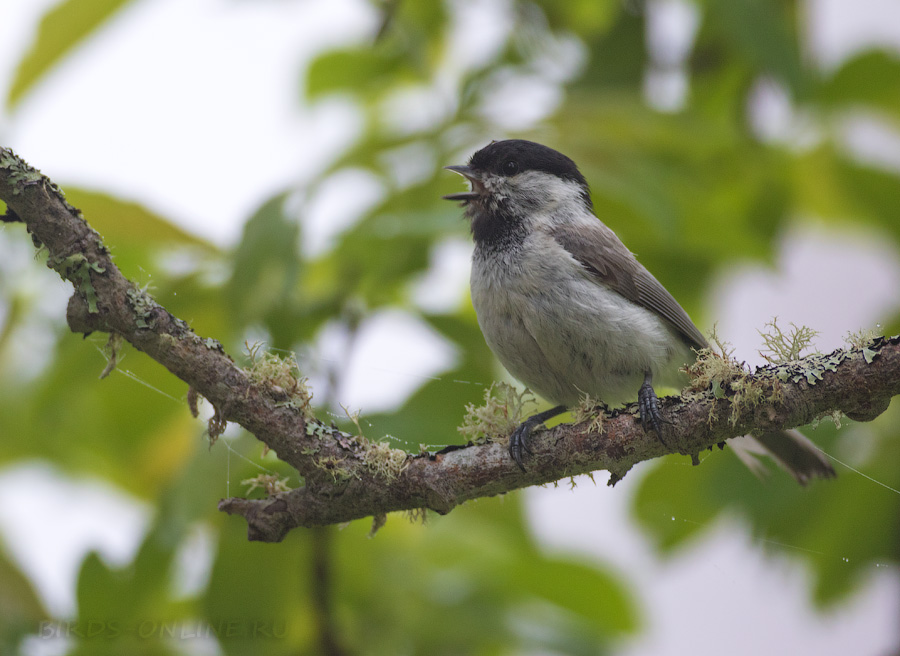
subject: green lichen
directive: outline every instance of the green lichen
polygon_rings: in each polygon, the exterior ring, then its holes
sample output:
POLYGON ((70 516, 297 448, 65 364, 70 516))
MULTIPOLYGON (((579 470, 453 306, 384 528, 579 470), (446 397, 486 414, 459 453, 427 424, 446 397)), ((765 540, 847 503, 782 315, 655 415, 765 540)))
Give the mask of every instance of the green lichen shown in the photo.
POLYGON ((691 379, 689 389, 698 392, 710 390, 718 398, 723 398, 724 390, 732 381, 745 377, 748 373, 743 364, 733 358, 734 348, 718 336, 715 325, 710 335, 710 341, 716 348, 710 346, 697 351, 697 360, 685 369, 691 379))
POLYGON ((839 349, 829 354, 816 354, 800 360, 784 363, 768 370, 762 370, 763 375, 770 375, 782 382, 798 383, 804 380, 810 385, 814 385, 823 378, 825 372, 835 372, 840 364, 852 356, 851 352, 843 349, 839 349))
MULTIPOLYGON (((257 385, 268 388, 277 399, 287 399, 278 403, 296 408, 302 411, 307 418, 312 419, 311 399, 312 394, 306 383, 307 379, 301 376, 293 352, 286 357, 281 357, 273 353, 263 350, 260 342, 253 345, 245 344, 247 354, 250 359, 250 366, 243 369, 251 382, 257 385)), ((306 429, 309 430, 309 422, 306 429)))
POLYGON ((341 405, 341 407, 348 419, 355 425, 356 429, 356 436, 359 438, 364 439, 363 431, 360 422, 360 414, 359 410, 351 412, 345 405, 341 405))
POLYGON ((330 474, 335 483, 344 483, 354 478, 359 478, 359 475, 352 463, 349 460, 335 456, 324 456, 314 460, 313 463, 317 468, 330 474))
POLYGON ((871 364, 879 352, 873 347, 879 338, 878 334, 872 329, 861 329, 855 332, 848 332, 843 340, 852 348, 860 350, 867 364, 871 364))
MULTIPOLYGON (((764 401, 772 401, 772 396, 767 399, 765 391, 766 385, 752 378, 746 363, 739 362, 733 358, 733 347, 719 338, 714 328, 709 340, 717 347, 708 347, 697 351, 697 360, 685 369, 691 378, 688 395, 709 394, 716 399, 727 398, 731 406, 730 422, 734 425, 747 407, 756 407, 764 401)), ((716 406, 711 404, 707 421, 712 422, 716 416, 716 406)), ((775 395, 781 393, 776 387, 775 395)))
POLYGON ((327 446, 331 453, 313 460, 315 466, 330 473, 336 483, 344 482, 352 478, 359 478, 364 470, 388 483, 395 481, 409 464, 410 454, 400 449, 392 448, 387 440, 373 442, 363 437, 358 412, 352 413, 344 408, 345 413, 354 424, 357 432, 355 435, 329 427, 314 419, 306 421, 306 435, 318 440, 301 448, 302 455, 315 456, 327 446), (334 446, 342 449, 344 453, 334 452, 334 446))
POLYGON ((844 340, 850 347, 857 349, 866 349, 878 336, 874 329, 863 328, 854 332, 849 332, 845 335, 844 340))
POLYGON ((291 488, 287 485, 288 477, 280 478, 276 475, 272 474, 261 474, 255 477, 240 481, 242 485, 247 486, 246 494, 249 495, 256 490, 259 489, 265 492, 266 496, 272 496, 276 494, 290 491, 291 488))
POLYGON ((38 170, 25 162, 14 153, 11 149, 5 148, 0 148, 0 169, 7 170, 10 182, 14 184, 13 195, 18 195, 24 186, 39 184, 46 180, 45 176, 38 170))
POLYGON ((68 203, 62 190, 38 170, 24 161, 9 148, 0 147, 0 170, 5 170, 11 183, 13 183, 13 195, 20 195, 25 187, 41 185, 46 190, 54 195, 61 201, 68 211, 83 220, 82 212, 68 203))
POLYGON ((814 418, 810 425, 813 430, 817 429, 820 423, 824 419, 829 419, 834 423, 836 431, 842 429, 842 420, 845 415, 841 410, 836 409, 824 413, 814 418))
POLYGON ((127 290, 126 295, 136 315, 136 326, 139 328, 149 329, 154 327, 155 323, 154 314, 156 309, 160 307, 158 303, 144 290, 136 287, 132 287, 127 290))
POLYGON ((404 511, 408 521, 411 523, 419 523, 424 526, 427 522, 428 514, 427 508, 415 508, 404 511))
POLYGON ((311 437, 314 436, 320 439, 323 439, 331 435, 331 430, 327 426, 315 419, 308 419, 305 426, 306 435, 311 437))
POLYGON ((765 349, 759 353, 769 362, 773 364, 783 364, 801 359, 802 352, 810 346, 818 332, 806 326, 799 327, 792 323, 790 324, 791 328, 786 333, 777 323, 777 316, 766 324, 768 331, 759 331, 765 343, 765 349))
POLYGON ((739 418, 746 408, 755 408, 765 400, 765 396, 763 386, 758 382, 749 377, 743 377, 732 382, 730 388, 733 394, 730 398, 731 407, 732 411, 730 421, 733 426, 736 425, 739 418))
POLYGON ((602 430, 604 418, 605 405, 597 399, 595 399, 584 393, 579 400, 579 403, 571 409, 574 424, 579 424, 583 422, 590 421, 588 428, 589 431, 598 433, 602 430))
POLYGON ((408 464, 409 454, 401 449, 392 448, 387 441, 373 442, 365 438, 360 422, 360 416, 359 411, 351 412, 347 407, 341 406, 346 415, 356 428, 356 435, 351 435, 340 432, 337 440, 340 445, 360 458, 365 466, 371 473, 387 482, 391 482, 397 479, 408 464))
POLYGON ((224 354, 225 353, 223 345, 217 340, 213 338, 206 338, 201 341, 205 347, 211 350, 217 351, 224 354))
POLYGON ((465 407, 466 413, 463 423, 457 430, 471 441, 477 444, 489 443, 509 436, 526 416, 525 408, 536 401, 530 391, 526 389, 520 392, 507 383, 495 382, 484 392, 484 405, 480 406, 469 404, 465 407))
POLYGON ((385 441, 377 442, 364 441, 363 445, 362 458, 368 470, 378 477, 388 482, 392 482, 398 478, 409 463, 409 454, 402 450, 393 448, 385 441))
POLYGON ((121 348, 125 340, 120 333, 111 332, 106 345, 104 351, 107 356, 107 365, 101 373, 99 378, 104 379, 116 368, 118 361, 121 348))
POLYGON ((104 273, 106 269, 88 260, 84 254, 77 253, 64 258, 58 258, 52 257, 48 259, 47 265, 59 273, 61 277, 72 282, 76 289, 81 293, 88 305, 89 313, 99 313, 97 304, 98 298, 91 279, 91 272, 104 273))

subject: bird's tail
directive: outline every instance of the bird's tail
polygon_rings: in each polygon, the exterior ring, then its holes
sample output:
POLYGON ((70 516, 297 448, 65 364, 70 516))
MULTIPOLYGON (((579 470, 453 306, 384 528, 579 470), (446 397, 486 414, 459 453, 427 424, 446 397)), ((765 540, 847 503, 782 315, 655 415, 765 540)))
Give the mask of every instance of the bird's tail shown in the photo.
POLYGON ((765 474, 765 468, 754 454, 764 453, 772 457, 776 463, 795 478, 801 485, 805 485, 815 478, 832 478, 837 475, 828 458, 814 443, 797 430, 771 432, 729 440, 729 444, 738 456, 756 475, 765 474))

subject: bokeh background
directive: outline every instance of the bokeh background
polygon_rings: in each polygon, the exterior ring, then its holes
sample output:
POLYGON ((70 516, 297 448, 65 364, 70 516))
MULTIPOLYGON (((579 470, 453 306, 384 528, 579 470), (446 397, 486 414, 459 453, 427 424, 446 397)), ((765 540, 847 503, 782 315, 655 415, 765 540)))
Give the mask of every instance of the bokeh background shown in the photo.
MULTIPOLYGON (((465 404, 480 401, 486 385, 505 376, 482 341, 466 291, 470 242, 459 208, 439 198, 463 186, 441 166, 461 162, 492 138, 523 137, 545 142, 576 159, 592 186, 595 209, 706 330, 714 325, 750 365, 762 362, 760 332, 772 318, 818 329, 817 349, 838 349, 849 331, 899 332, 900 323, 900 8, 894 0, 573 0, 568 2, 496 0, 0 0, 0 140, 57 182, 105 239, 121 269, 201 335, 217 338, 240 361, 247 342, 295 356, 313 386, 318 414, 350 427, 346 414, 360 411, 364 434, 411 451, 456 443, 465 404)), ((243 520, 216 512, 219 498, 246 493, 242 481, 264 472, 300 482, 253 438, 232 426, 213 447, 185 404, 186 386, 130 347, 114 374, 102 381, 105 337, 78 338, 64 328, 68 287, 44 266, 20 225, 0 227, 0 653, 5 654, 798 654, 897 655, 900 645, 900 449, 897 404, 871 425, 825 419, 806 432, 834 459, 839 479, 801 489, 780 471, 758 481, 728 451, 709 454, 698 468, 675 455, 637 467, 613 489, 604 473, 467 504, 445 517, 393 515, 372 539, 369 522, 293 532, 279 545, 248 544, 243 520)))

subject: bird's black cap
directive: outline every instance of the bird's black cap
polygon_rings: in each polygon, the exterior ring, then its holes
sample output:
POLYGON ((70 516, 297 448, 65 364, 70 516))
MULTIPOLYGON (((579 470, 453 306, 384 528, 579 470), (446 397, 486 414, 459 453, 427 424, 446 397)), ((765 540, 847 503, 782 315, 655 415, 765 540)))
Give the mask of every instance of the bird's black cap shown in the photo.
POLYGON ((556 150, 532 141, 517 139, 495 141, 475 153, 468 162, 471 168, 501 175, 509 175, 530 170, 546 172, 567 180, 572 180, 587 188, 587 183, 574 161, 556 150))

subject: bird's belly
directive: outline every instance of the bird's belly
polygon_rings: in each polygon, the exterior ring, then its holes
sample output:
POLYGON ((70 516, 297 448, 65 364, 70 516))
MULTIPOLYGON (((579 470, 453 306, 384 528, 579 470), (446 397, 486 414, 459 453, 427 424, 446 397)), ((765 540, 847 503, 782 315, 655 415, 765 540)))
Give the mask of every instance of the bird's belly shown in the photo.
POLYGON ((534 284, 533 277, 518 280, 511 277, 497 281, 489 288, 473 284, 473 301, 482 331, 489 346, 512 375, 546 399, 558 404, 572 405, 586 394, 613 406, 635 397, 647 371, 652 372, 655 382, 671 382, 679 366, 690 359, 690 352, 663 321, 650 311, 629 301, 610 289, 580 275, 562 276, 555 272, 553 285, 534 284))

